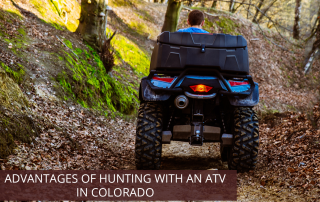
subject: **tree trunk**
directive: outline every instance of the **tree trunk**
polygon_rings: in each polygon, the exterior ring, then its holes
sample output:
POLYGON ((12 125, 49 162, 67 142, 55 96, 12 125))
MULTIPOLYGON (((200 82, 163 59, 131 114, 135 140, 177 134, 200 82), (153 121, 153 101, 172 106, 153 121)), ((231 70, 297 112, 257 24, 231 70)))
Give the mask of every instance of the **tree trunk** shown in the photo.
MULTIPOLYGON (((313 44, 312 50, 311 50, 306 58, 304 69, 305 74, 307 74, 310 70, 313 64, 314 60, 319 53, 320 43, 320 23, 318 20, 318 24, 316 29, 315 32, 316 39, 314 43, 313 44)), ((320 9, 319 7, 318 14, 318 18, 320 15, 320 9)))
POLYGON ((201 7, 205 7, 205 0, 201 0, 201 7))
MULTIPOLYGON (((253 21, 255 23, 257 23, 257 18, 260 11, 257 9, 256 8, 256 12, 254 16, 253 21)), ((260 0, 260 1, 257 7, 261 10, 261 8, 264 2, 264 0, 260 0)))
MULTIPOLYGON (((261 11, 265 14, 269 11, 269 10, 274 4, 275 3, 279 0, 274 0, 268 7, 261 11)), ((260 21, 266 16, 261 13, 258 19, 257 18, 257 23, 258 23, 262 22, 260 21)))
POLYGON ((212 4, 211 8, 216 8, 217 6, 217 0, 214 0, 212 4))
POLYGON ((295 19, 293 29, 293 38, 295 39, 299 39, 299 35, 301 34, 299 32, 300 26, 299 27, 300 23, 301 7, 301 0, 296 0, 295 15, 295 19))
POLYGON ((245 0, 242 0, 241 4, 240 2, 239 5, 237 7, 233 6, 233 11, 231 12, 235 13, 240 7, 240 9, 237 13, 241 11, 242 7, 245 2, 245 0))
POLYGON ((231 0, 229 7, 229 12, 233 12, 232 13, 234 12, 234 1, 236 0, 231 0))
POLYGON ((187 0, 187 6, 191 7, 193 4, 192 0, 187 0))
POLYGON ((250 0, 248 7, 247 14, 247 19, 249 19, 250 5, 251 7, 252 0, 250 0))
POLYGON ((107 13, 107 1, 109 0, 82 0, 81 3, 81 13, 79 21, 80 21, 77 31, 78 32, 82 35, 83 39, 91 46, 100 52, 102 49, 102 47, 106 40, 107 13))
POLYGON ((162 32, 166 31, 175 32, 177 29, 180 13, 182 6, 182 2, 177 0, 168 0, 168 4, 167 9, 165 16, 165 20, 162 28, 162 32))

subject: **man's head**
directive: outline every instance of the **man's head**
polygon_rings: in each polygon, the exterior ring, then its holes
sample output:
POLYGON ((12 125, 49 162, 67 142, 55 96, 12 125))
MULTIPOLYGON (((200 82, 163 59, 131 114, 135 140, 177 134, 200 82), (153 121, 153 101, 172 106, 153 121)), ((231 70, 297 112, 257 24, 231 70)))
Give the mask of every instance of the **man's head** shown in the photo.
POLYGON ((202 27, 204 23, 204 13, 198 10, 194 10, 190 12, 188 16, 188 24, 192 27, 202 27))

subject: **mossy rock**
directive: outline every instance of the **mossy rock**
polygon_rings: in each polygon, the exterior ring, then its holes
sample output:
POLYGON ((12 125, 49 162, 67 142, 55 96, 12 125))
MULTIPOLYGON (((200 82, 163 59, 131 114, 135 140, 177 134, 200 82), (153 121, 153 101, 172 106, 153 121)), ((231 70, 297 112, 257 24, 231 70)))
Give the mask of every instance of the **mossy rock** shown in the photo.
POLYGON ((14 109, 12 108, 19 109, 28 106, 28 102, 26 97, 23 94, 17 83, 11 78, 9 77, 3 68, 4 67, 8 68, 5 70, 10 73, 10 72, 14 75, 15 72, 13 71, 2 63, 2 68, 0 64, 0 105, 9 108, 14 109))
POLYGON ((36 125, 30 117, 26 115, 22 114, 14 114, 11 110, 7 110, 0 106, 0 159, 5 158, 12 153, 16 146, 15 141, 27 143, 31 143, 34 137, 38 135, 38 129, 36 125))

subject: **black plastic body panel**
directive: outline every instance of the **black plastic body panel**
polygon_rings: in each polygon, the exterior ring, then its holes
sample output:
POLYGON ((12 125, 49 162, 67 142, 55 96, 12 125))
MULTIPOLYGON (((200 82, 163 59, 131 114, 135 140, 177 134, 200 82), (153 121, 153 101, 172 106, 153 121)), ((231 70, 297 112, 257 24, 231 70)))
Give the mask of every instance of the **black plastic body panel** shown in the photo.
POLYGON ((161 92, 156 92, 153 90, 151 88, 147 81, 148 81, 148 78, 146 77, 144 77, 141 81, 139 92, 139 97, 140 101, 165 101, 169 99, 171 95, 169 93, 161 92))
POLYGON ((252 107, 258 104, 259 102, 259 88, 258 83, 254 83, 255 85, 253 93, 247 97, 243 98, 244 97, 234 96, 228 96, 228 97, 230 104, 231 105, 237 107, 252 107))
POLYGON ((234 36, 222 34, 210 34, 182 33, 177 33, 163 32, 158 38, 157 43, 154 49, 151 60, 150 70, 166 70, 170 71, 177 70, 183 71, 186 67, 192 67, 213 68, 222 72, 229 73, 235 73, 245 75, 249 75, 249 66, 247 44, 246 40, 241 36, 234 36))

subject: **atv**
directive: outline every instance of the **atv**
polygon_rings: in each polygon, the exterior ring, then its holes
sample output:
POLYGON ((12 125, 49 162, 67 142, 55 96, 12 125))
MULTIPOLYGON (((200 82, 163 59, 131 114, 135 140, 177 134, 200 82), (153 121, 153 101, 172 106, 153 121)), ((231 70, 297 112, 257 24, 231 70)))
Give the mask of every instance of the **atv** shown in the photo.
POLYGON ((229 169, 245 172, 249 170, 254 169, 257 161, 259 141, 259 127, 258 118, 253 108, 259 101, 259 91, 258 86, 249 74, 249 67, 247 41, 241 36, 235 36, 224 34, 177 33, 164 32, 159 35, 152 55, 149 76, 142 78, 139 91, 140 107, 138 113, 135 148, 137 169, 160 169, 161 160, 162 144, 168 144, 172 141, 186 141, 195 146, 202 146, 204 142, 219 142, 222 161, 227 161, 229 169))

